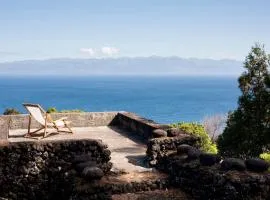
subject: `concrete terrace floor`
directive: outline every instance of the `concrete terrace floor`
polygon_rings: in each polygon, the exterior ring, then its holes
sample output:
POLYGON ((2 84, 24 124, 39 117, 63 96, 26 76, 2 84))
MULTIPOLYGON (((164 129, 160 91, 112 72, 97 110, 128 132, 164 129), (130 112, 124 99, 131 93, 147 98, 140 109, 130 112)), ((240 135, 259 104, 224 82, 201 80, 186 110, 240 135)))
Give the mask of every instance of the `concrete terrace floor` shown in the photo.
MULTIPOLYGON (((57 134, 53 134, 41 140, 51 141, 49 140, 59 140, 98 139, 102 140, 107 145, 111 152, 111 161, 113 165, 112 171, 117 172, 125 172, 129 173, 134 172, 143 172, 152 171, 152 168, 147 168, 145 160, 146 145, 141 142, 139 137, 136 137, 136 133, 132 134, 131 132, 126 132, 117 128, 117 127, 100 126, 98 127, 80 127, 72 128, 74 134, 63 133, 57 134)), ((9 135, 9 142, 33 141, 37 141, 36 139, 24 138, 23 135, 28 131, 25 129, 17 129, 15 130, 10 130, 9 135)), ((48 131, 50 132, 54 131, 49 129, 48 131)))

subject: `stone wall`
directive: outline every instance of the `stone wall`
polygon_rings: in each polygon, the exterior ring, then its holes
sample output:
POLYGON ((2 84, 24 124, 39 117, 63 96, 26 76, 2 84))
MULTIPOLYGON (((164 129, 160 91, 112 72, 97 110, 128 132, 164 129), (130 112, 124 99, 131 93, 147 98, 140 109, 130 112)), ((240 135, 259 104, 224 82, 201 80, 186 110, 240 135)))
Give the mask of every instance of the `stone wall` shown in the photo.
POLYGON ((149 164, 152 166, 157 166, 159 161, 160 160, 164 157, 168 156, 169 155, 171 151, 176 151, 178 146, 182 144, 188 144, 194 146, 198 140, 199 139, 195 137, 187 134, 179 134, 178 136, 174 137, 168 137, 154 138, 149 140, 147 146, 147 150, 146 154, 147 154, 149 160, 149 164))
MULTIPOLYGON (((63 117, 67 117, 69 122, 71 120, 73 128, 74 127, 80 127, 101 126, 107 126, 113 120, 117 113, 118 112, 83 112, 81 113, 50 113, 51 117, 55 120, 63 117)), ((10 115, 10 119, 9 128, 12 129, 27 129, 28 125, 28 114, 24 114, 20 115, 10 115)), ((38 128, 39 124, 33 120, 33 123, 30 125, 34 128, 38 128)))
POLYGON ((145 141, 145 142, 149 141, 147 140, 153 138, 153 130, 158 129, 166 129, 169 127, 166 125, 159 124, 153 121, 139 116, 133 113, 127 112, 119 112, 111 123, 110 125, 119 127, 120 128, 125 129, 129 131, 137 134, 146 140, 145 141))
POLYGON ((217 200, 221 199, 226 200, 266 200, 270 199, 270 177, 269 168, 270 164, 259 159, 250 159, 244 160, 233 158, 225 158, 222 161, 219 155, 204 153, 196 148, 196 141, 185 138, 178 138, 174 143, 175 137, 169 139, 165 138, 158 138, 149 141, 147 153, 150 159, 150 164, 170 175, 170 182, 174 187, 178 187, 192 195, 194 199, 202 200, 217 200), (163 145, 162 150, 160 147, 163 145), (153 155, 155 156, 153 160, 153 155))
POLYGON ((220 169, 220 165, 218 164, 211 166, 202 166, 198 160, 186 161, 188 160, 181 158, 183 159, 174 159, 170 166, 167 165, 173 185, 179 187, 193 196, 194 199, 205 200, 221 200, 219 199, 228 200, 266 200, 270 199, 270 172, 256 173, 248 171, 241 171, 241 172, 234 170, 225 171, 220 169))
MULTIPOLYGON (((149 164, 164 172, 168 173, 170 177, 169 181, 171 186, 178 187, 192 195, 194 199, 203 200, 221 199, 226 200, 266 200, 270 199, 270 164, 260 159, 249 159, 245 160, 233 158, 222 158, 218 155, 206 153, 199 150, 198 141, 200 138, 185 134, 175 130, 173 134, 168 129, 167 132, 169 136, 174 135, 178 136, 167 137, 161 136, 163 134, 157 134, 158 138, 149 139, 147 146, 147 155, 149 160, 149 164)), ((161 133, 165 130, 156 130, 155 132, 161 133)))
POLYGON ((105 174, 109 172, 112 166, 110 162, 110 152, 105 144, 98 140, 70 140, 68 141, 48 141, 28 142, 10 143, 0 147, 0 198, 15 199, 70 199, 71 196, 74 196, 74 188, 78 181, 82 179, 88 182, 94 181, 101 178, 105 174))
POLYGON ((6 140, 8 138, 9 128, 9 118, 7 116, 3 116, 3 118, 1 115, 0 120, 0 140, 6 140))
MULTIPOLYGON (((51 113, 51 115, 54 120, 58 119, 62 117, 67 117, 70 122, 71 120, 71 126, 74 127, 79 127, 100 126, 106 126, 110 124, 117 114, 117 112, 84 112, 82 113, 51 113)), ((22 114, 18 115, 0 115, 0 139, 7 139, 8 137, 9 130, 16 129, 27 129, 28 127, 29 119, 29 115, 27 114, 22 114)), ((33 119, 31 122, 31 127, 33 128, 37 128, 41 126, 33 119)))

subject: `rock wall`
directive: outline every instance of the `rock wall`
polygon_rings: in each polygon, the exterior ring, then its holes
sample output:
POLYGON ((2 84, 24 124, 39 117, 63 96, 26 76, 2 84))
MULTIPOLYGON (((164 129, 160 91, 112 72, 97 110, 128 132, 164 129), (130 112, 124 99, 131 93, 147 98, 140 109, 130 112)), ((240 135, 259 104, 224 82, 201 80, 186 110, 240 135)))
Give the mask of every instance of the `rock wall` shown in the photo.
POLYGON ((192 195, 194 199, 205 200, 266 200, 270 199, 270 164, 260 159, 250 159, 244 160, 233 158, 222 158, 218 155, 206 153, 199 150, 198 142, 199 138, 186 134, 181 133, 177 130, 167 131, 167 135, 173 137, 167 137, 161 136, 162 130, 155 129, 157 138, 149 139, 147 147, 147 155, 149 160, 149 164, 164 172, 168 173, 170 177, 169 181, 171 186, 178 187, 192 195))
POLYGON ((125 129, 129 131, 137 134, 144 138, 144 141, 147 142, 149 138, 150 139, 153 138, 153 131, 156 129, 165 129, 169 127, 170 126, 159 124, 153 121, 139 116, 133 113, 125 112, 119 112, 114 119, 110 124, 112 126, 116 126, 120 128, 125 129))
POLYGON ((70 199, 71 196, 76 196, 74 188, 78 181, 82 179, 88 182, 94 181, 101 178, 105 174, 109 172, 112 166, 110 162, 110 152, 105 144, 98 140, 71 140, 67 141, 47 141, 29 142, 11 143, 4 146, 0 146, 0 197, 10 199, 70 199))
POLYGON ((195 199, 206 200, 266 200, 270 199, 270 174, 266 172, 262 173, 257 173, 246 171, 241 172, 234 170, 225 171, 221 170, 219 165, 217 164, 213 166, 203 166, 196 160, 186 162, 180 159, 181 160, 174 160, 168 168, 173 185, 179 187, 185 191, 191 194, 195 199))
MULTIPOLYGON (((81 113, 52 113, 50 114, 54 120, 64 117, 67 117, 70 122, 71 120, 73 128, 74 127, 80 127, 101 126, 107 126, 113 119, 116 116, 117 112, 83 112, 81 113)), ((9 126, 10 129, 27 129, 28 127, 28 123, 29 119, 28 118, 29 114, 23 114, 19 115, 10 115, 8 116, 10 121, 9 126)), ((34 128, 38 128, 40 126, 39 125, 34 119, 32 124, 31 122, 31 126, 34 128)))
POLYGON ((146 154, 147 154, 149 160, 149 164, 152 166, 154 166, 158 167, 158 163, 162 158, 167 156, 169 155, 171 151, 176 151, 178 146, 182 144, 188 144, 193 146, 194 144, 194 147, 197 141, 199 139, 195 137, 187 134, 181 134, 175 137, 168 137, 154 138, 149 140, 147 146, 147 150, 146 154))
MULTIPOLYGON (((51 113, 51 115, 54 120, 59 119, 63 117, 67 117, 70 122, 71 120, 71 126, 74 127, 81 127, 102 126, 107 126, 110 124, 117 114, 117 112, 84 112, 82 113, 51 113)), ((29 115, 27 114, 21 114, 17 115, 0 115, 0 139, 7 139, 8 137, 9 130, 16 129, 27 129, 28 127, 29 119, 29 115)), ((41 126, 33 119, 31 122, 31 127, 34 128, 38 128, 41 126)))
POLYGON ((173 186, 178 187, 192 195, 194 199, 205 200, 266 200, 270 199, 270 174, 267 170, 270 164, 258 159, 252 159, 244 160, 232 158, 227 158, 223 160, 217 155, 209 154, 201 152, 193 146, 193 147, 186 144, 182 144, 177 147, 177 152, 173 151, 162 156, 157 156, 156 167, 161 170, 168 173, 170 176, 170 182, 173 186))
POLYGON ((0 140, 7 140, 9 131, 9 118, 6 116, 2 116, 4 117, 0 117, 0 140))

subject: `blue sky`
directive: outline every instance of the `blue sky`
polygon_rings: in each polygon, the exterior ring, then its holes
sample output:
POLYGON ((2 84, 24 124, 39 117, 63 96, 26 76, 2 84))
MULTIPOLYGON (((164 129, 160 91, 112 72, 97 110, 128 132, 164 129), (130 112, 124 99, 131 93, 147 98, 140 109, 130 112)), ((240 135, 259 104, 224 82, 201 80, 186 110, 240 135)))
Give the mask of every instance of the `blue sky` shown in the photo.
POLYGON ((0 62, 30 59, 67 58, 76 58, 138 56, 172 56, 221 59, 230 59, 243 60, 255 42, 260 42, 266 44, 266 49, 270 50, 270 0, 228 0, 224 1, 212 0, 120 0, 48 0, 44 1, 38 0, 0 0, 0 62))

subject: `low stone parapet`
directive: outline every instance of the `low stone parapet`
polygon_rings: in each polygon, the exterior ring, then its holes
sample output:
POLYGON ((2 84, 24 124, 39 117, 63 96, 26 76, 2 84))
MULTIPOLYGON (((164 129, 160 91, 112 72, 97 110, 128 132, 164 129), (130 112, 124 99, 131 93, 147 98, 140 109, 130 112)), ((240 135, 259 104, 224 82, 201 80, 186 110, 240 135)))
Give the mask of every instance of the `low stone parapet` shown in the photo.
POLYGON ((148 140, 149 139, 153 138, 153 131, 157 129, 165 129, 169 128, 169 126, 157 123, 151 120, 141 117, 140 116, 133 113, 127 112, 119 112, 115 117, 111 123, 110 125, 119 127, 119 128, 127 130, 136 134, 137 134, 143 138, 146 144, 148 140))
POLYGON ((0 197, 11 199, 69 199, 73 194, 77 179, 84 179, 87 181, 95 181, 108 173, 113 165, 110 162, 110 152, 105 144, 98 140, 85 140, 49 141, 41 141, 6 143, 0 147, 0 197), (78 171, 78 165, 84 165, 82 169, 78 171))
POLYGON ((164 157, 168 156, 168 154, 172 151, 176 151, 178 146, 182 144, 196 145, 196 142, 200 139, 196 137, 191 135, 185 134, 179 134, 178 136, 174 137, 168 137, 154 138, 149 140, 147 146, 147 151, 146 153, 148 157, 150 165, 152 166, 156 166, 157 167, 159 160, 160 160, 164 157))
MULTIPOLYGON (((192 195, 193 198, 200 200, 217 200, 221 199, 226 200, 266 200, 270 199, 270 174, 265 167, 263 172, 255 172, 254 169, 245 168, 245 161, 240 159, 225 159, 224 161, 220 160, 219 156, 217 155, 203 153, 197 158, 191 157, 186 153, 174 152, 159 159, 156 167, 169 174, 172 186, 177 187, 192 195), (223 163, 229 161, 230 168, 224 168, 223 163)), ((262 168, 262 164, 255 166, 260 169, 262 168)), ((260 161, 264 163, 266 162, 260 161)))
MULTIPOLYGON (((82 127, 103 126, 108 126, 113 120, 117 114, 119 112, 82 112, 80 113, 52 113, 50 114, 54 120, 59 119, 63 117, 67 117, 69 122, 70 120, 71 122, 71 126, 74 127, 82 127)), ((29 114, 20 114, 18 115, 0 115, 0 139, 7 139, 9 135, 9 130, 20 129, 26 129, 28 128, 29 120, 29 114)), ((31 128, 40 128, 40 124, 34 119, 32 117, 31 124, 31 128)))
POLYGON ((246 171, 242 171, 242 172, 234 170, 225 171, 221 170, 219 165, 217 164, 213 166, 202 166, 197 160, 186 162, 181 161, 183 160, 173 161, 171 167, 170 169, 169 167, 171 180, 174 186, 180 187, 183 190, 191 194, 195 199, 206 200, 217 200, 221 199, 226 200, 266 200, 270 199, 270 173, 265 172, 263 173, 257 173, 246 171))

